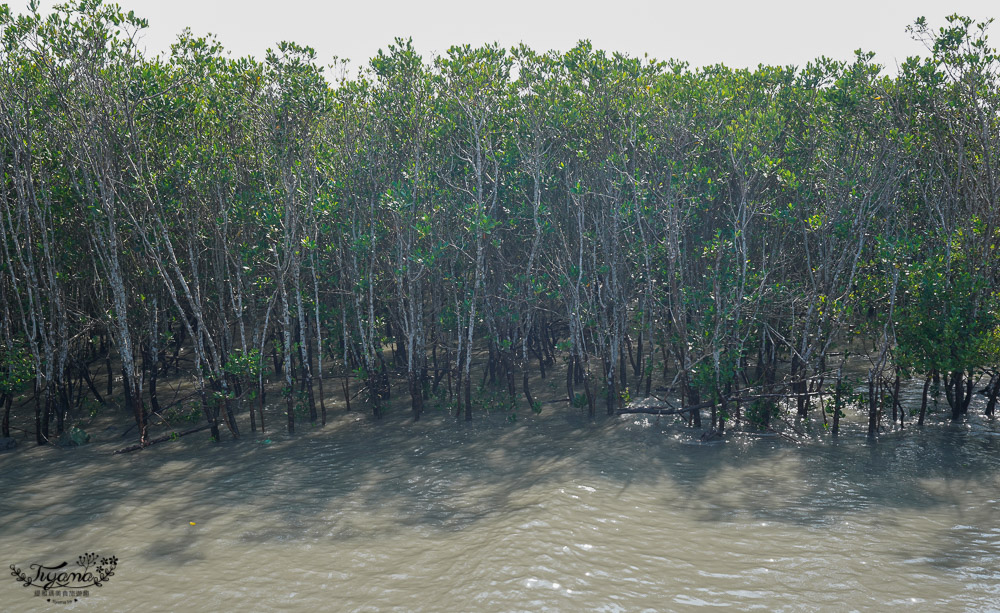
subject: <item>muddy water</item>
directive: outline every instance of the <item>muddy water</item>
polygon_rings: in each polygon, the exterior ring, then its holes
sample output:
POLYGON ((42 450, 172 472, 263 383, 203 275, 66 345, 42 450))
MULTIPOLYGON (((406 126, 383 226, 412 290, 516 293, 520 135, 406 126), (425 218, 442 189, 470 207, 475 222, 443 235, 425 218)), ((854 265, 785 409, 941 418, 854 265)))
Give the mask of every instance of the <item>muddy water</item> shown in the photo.
POLYGON ((139 453, 110 457, 116 438, 72 450, 22 448, 0 456, 0 556, 4 565, 55 564, 87 552, 118 556, 116 575, 74 603, 54 604, 8 577, 0 582, 0 611, 352 611, 449 611, 690 610, 728 605, 747 610, 1000 610, 1000 427, 978 422, 961 426, 939 424, 866 444, 858 419, 836 443, 822 437, 800 446, 779 438, 735 437, 721 444, 691 444, 689 432, 670 420, 612 419, 589 425, 575 410, 554 408, 543 415, 508 423, 500 416, 459 424, 439 413, 413 425, 401 414, 377 424, 358 414, 340 415, 326 429, 288 437, 280 433, 210 445, 207 431, 139 453))

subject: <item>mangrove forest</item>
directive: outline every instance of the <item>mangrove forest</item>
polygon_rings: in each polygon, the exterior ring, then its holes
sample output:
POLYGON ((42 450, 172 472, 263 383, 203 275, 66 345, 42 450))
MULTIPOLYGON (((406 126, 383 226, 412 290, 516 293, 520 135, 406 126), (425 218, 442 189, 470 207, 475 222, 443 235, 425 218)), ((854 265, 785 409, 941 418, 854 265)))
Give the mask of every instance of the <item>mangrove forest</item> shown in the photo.
POLYGON ((862 411, 871 437, 929 419, 965 421, 978 393, 992 419, 1000 389, 1000 56, 988 39, 988 24, 957 15, 915 20, 908 30, 927 50, 890 71, 864 50, 847 60, 822 57, 804 66, 701 67, 601 51, 584 40, 568 51, 459 45, 428 58, 400 38, 357 68, 288 41, 260 58, 230 56, 218 40, 182 31, 169 53, 150 57, 139 45, 146 20, 98 0, 77 0, 46 13, 0 10, 0 435, 51 444, 104 405, 119 404, 127 414, 137 449, 179 434, 177 422, 220 438, 325 424, 332 409, 364 412, 374 422, 390 411, 408 411, 416 421, 432 410, 466 421, 486 411, 516 417, 542 411, 578 411, 590 418, 634 412, 684 415, 696 436, 772 429, 778 421, 813 420, 837 436, 845 411, 862 411), (920 410, 900 404, 900 388, 915 381, 924 388, 920 410))

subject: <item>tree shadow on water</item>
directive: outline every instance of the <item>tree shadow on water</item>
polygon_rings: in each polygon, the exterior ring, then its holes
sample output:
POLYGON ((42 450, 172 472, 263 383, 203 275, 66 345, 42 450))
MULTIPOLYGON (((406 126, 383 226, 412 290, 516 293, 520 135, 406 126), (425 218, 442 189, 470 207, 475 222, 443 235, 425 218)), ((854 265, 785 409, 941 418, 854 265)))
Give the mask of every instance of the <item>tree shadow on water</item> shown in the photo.
POLYGON ((194 436, 122 456, 110 456, 111 443, 65 451, 42 448, 0 458, 8 495, 1 504, 0 539, 18 534, 41 538, 97 526, 134 533, 146 558, 180 564, 202 558, 200 543, 206 538, 251 545, 282 542, 339 543, 412 535, 427 538, 464 531, 484 522, 509 522, 521 516, 558 516, 566 488, 601 488, 624 508, 637 502, 687 514, 708 525, 761 520, 809 527, 882 510, 912 510, 931 513, 961 507, 965 490, 942 487, 951 480, 989 481, 1000 475, 1000 438, 958 426, 935 426, 884 437, 874 445, 848 431, 839 441, 820 439, 798 445, 775 439, 732 436, 722 445, 687 444, 691 431, 671 422, 653 423, 610 417, 592 425, 578 411, 565 410, 510 423, 500 414, 467 423, 432 413, 414 424, 401 413, 376 422, 357 413, 336 415, 326 428, 291 436, 276 432, 213 444, 194 436))

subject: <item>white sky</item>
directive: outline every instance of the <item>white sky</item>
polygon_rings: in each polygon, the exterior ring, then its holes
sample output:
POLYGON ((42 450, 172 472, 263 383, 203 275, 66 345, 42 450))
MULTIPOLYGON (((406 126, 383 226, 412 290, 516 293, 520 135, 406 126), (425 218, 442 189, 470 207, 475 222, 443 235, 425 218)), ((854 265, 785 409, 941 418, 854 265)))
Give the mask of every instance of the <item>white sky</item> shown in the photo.
MULTIPOLYGON (((943 25, 945 15, 956 12, 979 19, 1000 16, 1000 2, 979 0, 843 0, 836 2, 774 0, 758 1, 718 0, 604 0, 511 0, 495 2, 468 0, 377 0, 370 2, 299 0, 266 1, 256 0, 119 0, 119 5, 149 19, 150 25, 143 39, 150 55, 167 51, 176 34, 188 25, 197 35, 213 32, 232 54, 260 57, 278 41, 289 40, 315 48, 323 64, 336 55, 350 60, 357 67, 398 36, 413 38, 416 48, 426 56, 455 44, 497 42, 509 47, 523 41, 536 50, 566 50, 583 38, 589 38, 597 48, 665 59, 676 58, 700 66, 721 62, 733 67, 752 67, 760 63, 801 66, 820 55, 849 60, 857 48, 876 52, 876 59, 894 73, 896 64, 911 55, 924 55, 924 48, 910 39, 904 28, 920 15, 926 16, 933 27, 943 25)), ((2 0, 16 13, 24 11, 28 0, 2 0)), ((1000 44, 1000 26, 992 28, 992 47, 1000 44)), ((55 2, 44 0, 42 10, 48 10, 55 2)))

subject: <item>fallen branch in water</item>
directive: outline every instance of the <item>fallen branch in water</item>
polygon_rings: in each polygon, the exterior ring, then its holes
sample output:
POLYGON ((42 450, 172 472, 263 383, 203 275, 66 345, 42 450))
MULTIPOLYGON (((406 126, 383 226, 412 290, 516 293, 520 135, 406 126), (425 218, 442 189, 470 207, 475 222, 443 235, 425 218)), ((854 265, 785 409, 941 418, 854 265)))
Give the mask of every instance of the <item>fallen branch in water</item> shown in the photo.
POLYGON ((663 408, 643 407, 619 409, 616 413, 617 415, 632 414, 674 415, 710 407, 715 403, 711 402, 704 402, 699 404, 686 407, 676 408, 663 408))
POLYGON ((149 441, 146 445, 137 444, 114 451, 113 455, 121 454, 141 450, 158 443, 176 439, 186 435, 202 431, 210 428, 212 424, 205 424, 194 428, 180 432, 172 432, 149 441))
MULTIPOLYGON (((668 401, 660 400, 669 408, 649 407, 640 407, 619 409, 615 415, 634 414, 675 415, 711 407, 720 403, 709 401, 685 407, 675 408, 668 401)), ((832 391, 820 391, 816 392, 756 394, 727 399, 727 403, 739 404, 754 400, 772 398, 790 399, 801 397, 811 397, 833 395, 832 391)))

